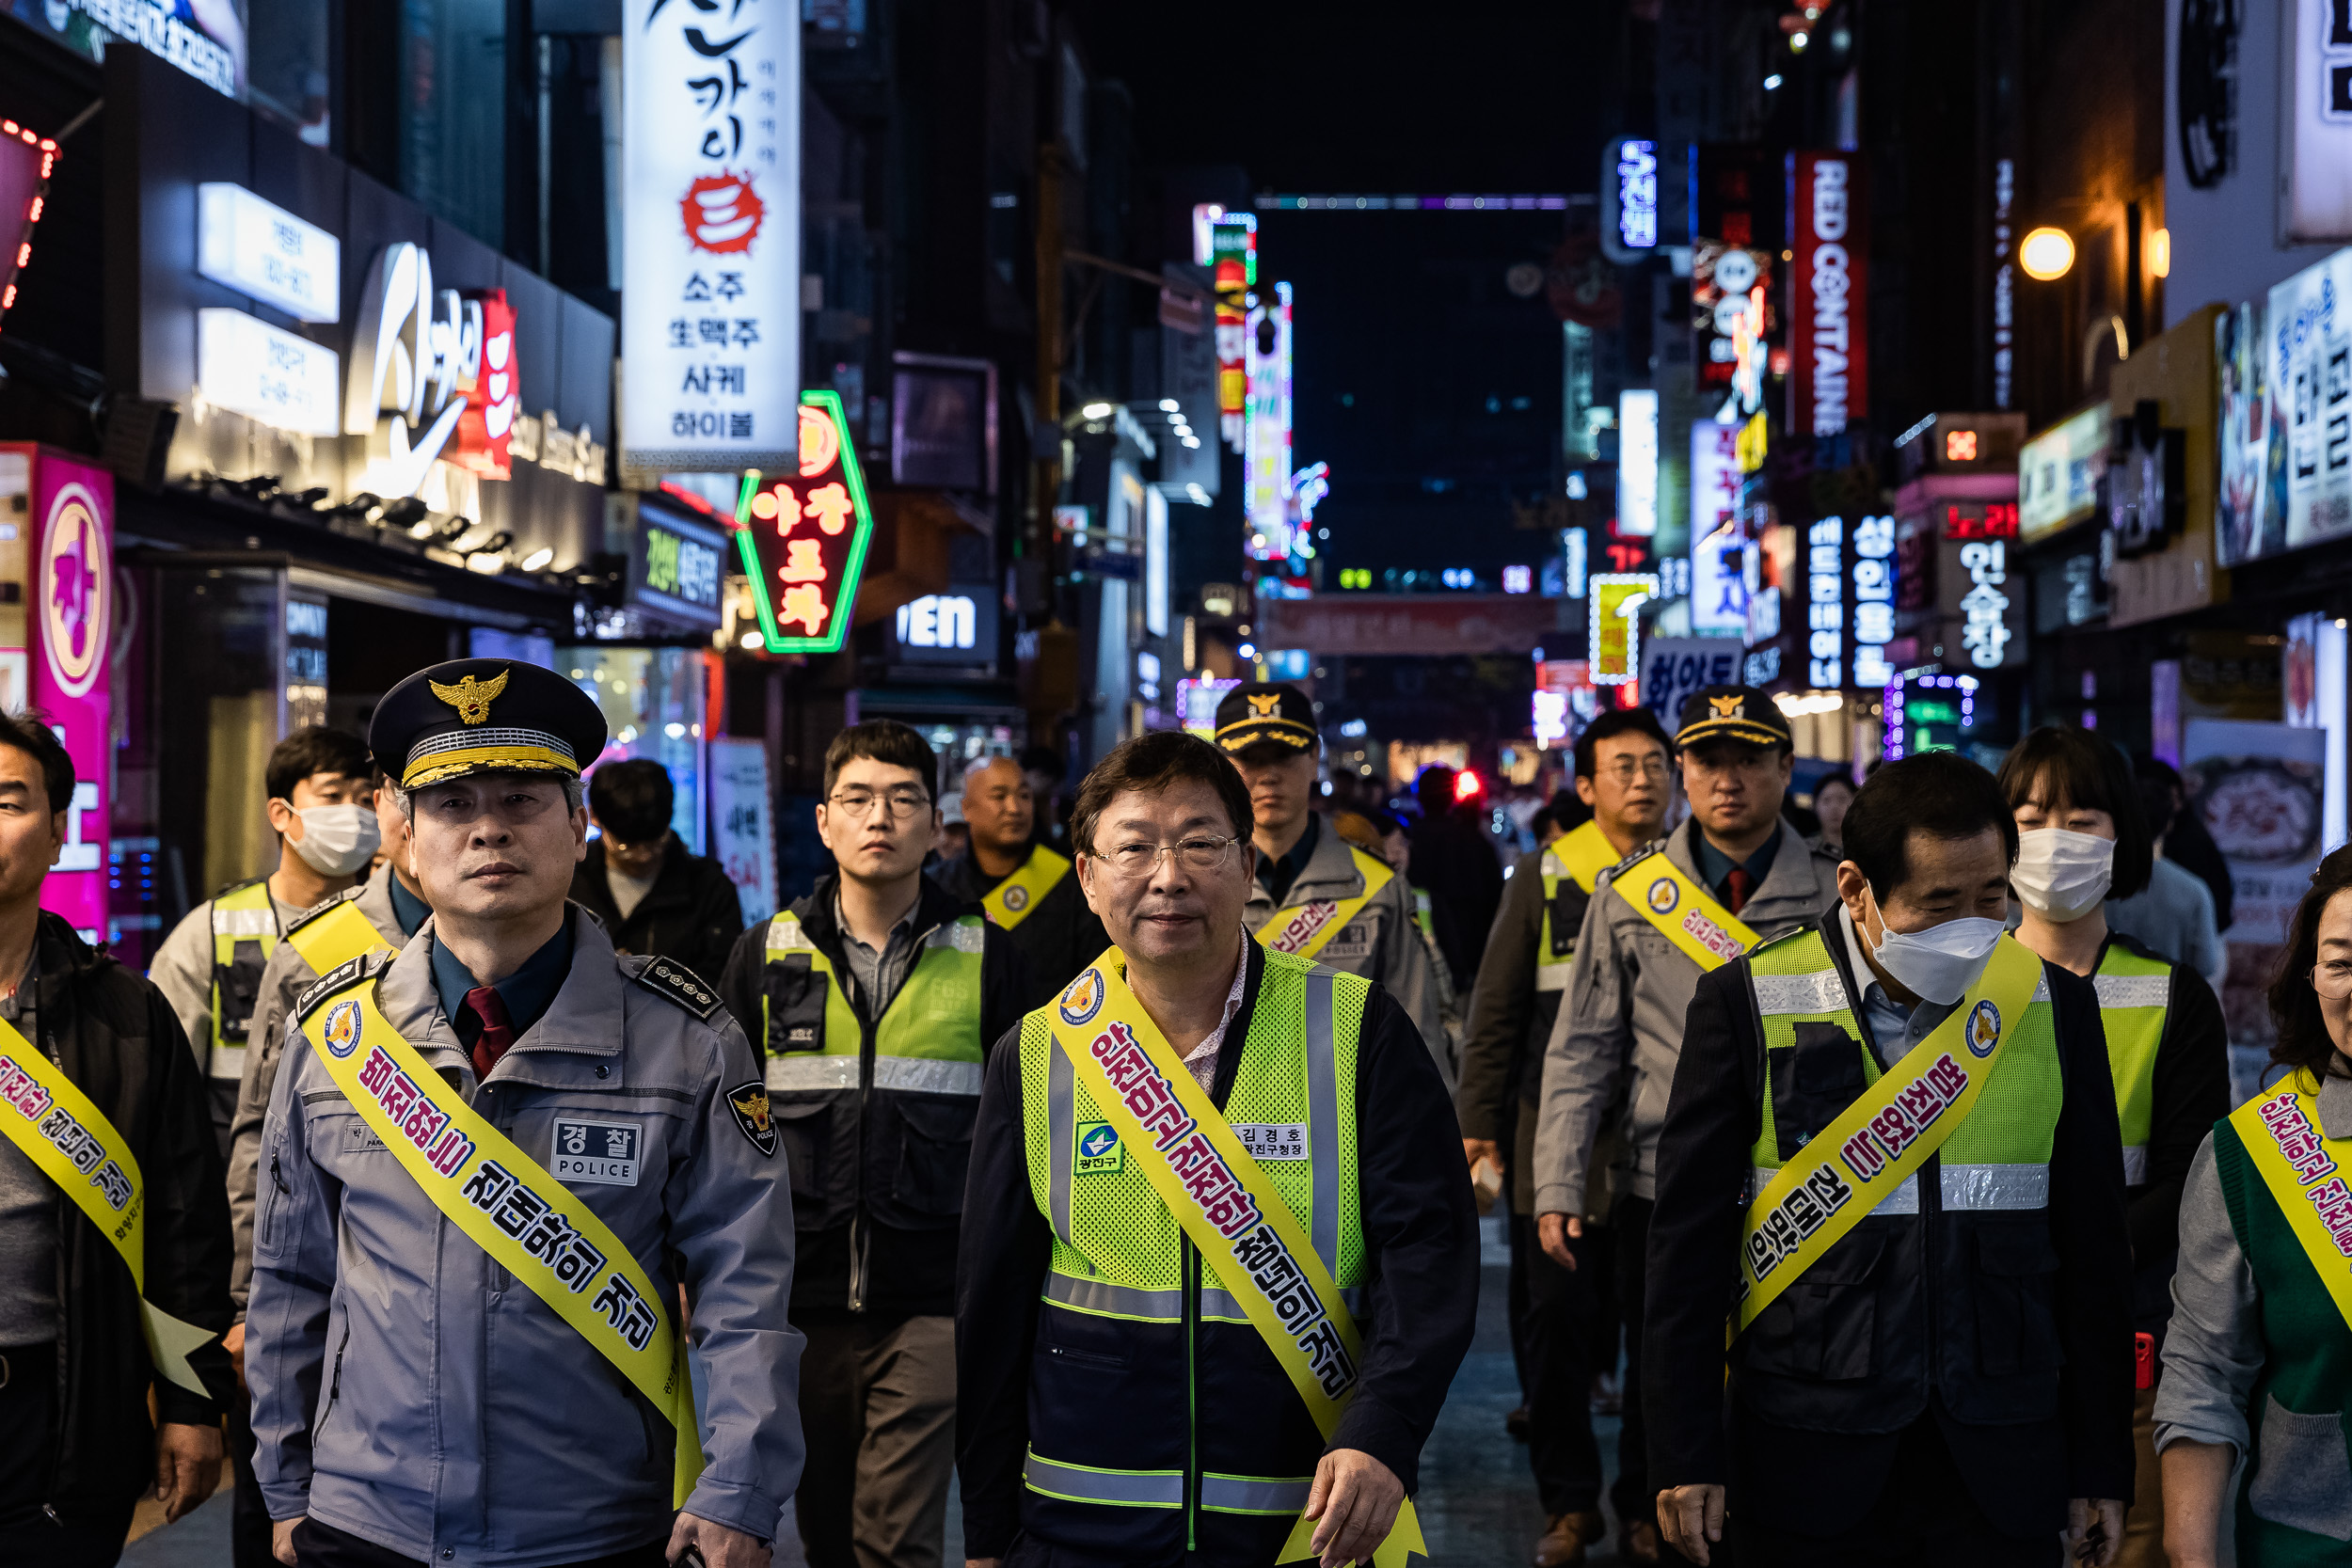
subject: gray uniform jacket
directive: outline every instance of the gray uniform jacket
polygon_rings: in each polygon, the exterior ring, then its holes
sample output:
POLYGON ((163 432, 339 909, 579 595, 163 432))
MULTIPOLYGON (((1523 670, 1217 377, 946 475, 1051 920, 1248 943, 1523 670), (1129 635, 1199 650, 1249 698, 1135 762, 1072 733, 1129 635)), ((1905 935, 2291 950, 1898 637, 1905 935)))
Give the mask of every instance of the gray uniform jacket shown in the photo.
MULTIPOLYGON (((667 1419, 570 1326, 446 1219, 366 1125, 291 1022, 264 1132, 246 1354, 261 1488, 272 1517, 310 1516, 437 1568, 533 1568, 596 1558, 664 1539, 672 1525, 673 1433, 667 1419)), ((659 959, 619 956, 595 919, 574 908, 572 968, 553 1002, 480 1084, 435 992, 430 920, 375 976, 376 1001, 388 1021, 527 1154, 551 1169, 557 1128, 569 1118, 637 1131, 635 1162, 567 1185, 626 1244, 672 1308, 683 1284, 701 1360, 707 1464, 686 1511, 771 1540, 804 1458, 795 1386, 803 1338, 786 1320, 793 1257, 792 1204, 772 1128, 738 1118, 729 1093, 761 1086, 757 1060, 718 997, 687 975, 665 986, 646 972, 659 959)))
MULTIPOLYGON (((227 1183, 234 1249, 230 1285, 236 1319, 243 1321, 250 1290, 253 1219, 257 1172, 262 1132, 285 1038, 285 1025, 295 999, 320 977, 291 942, 280 940, 265 964, 249 1033, 230 1132, 227 1183)), ((397 949, 405 943, 388 886, 392 873, 388 870, 320 904, 321 910, 342 900, 354 900, 380 935, 397 949)))
MULTIPOLYGON (((1312 957, 1334 970, 1373 980, 1388 990, 1417 1027, 1451 1095, 1456 1078, 1430 957, 1416 927, 1412 892, 1404 876, 1396 875, 1312 957)), ((1285 912, 1317 902, 1351 899, 1363 894, 1365 879, 1354 863, 1350 845, 1326 823, 1320 825, 1315 847, 1279 908, 1285 912)), ((1262 882, 1253 879, 1244 923, 1263 941, 1279 911, 1262 882)))
MULTIPOLYGON (((1629 1067, 1633 1074, 1626 1132, 1630 1152, 1624 1191, 1636 1198, 1654 1198, 1657 1149, 1692 996, 1704 971, 1648 921, 1613 884, 1622 864, 1602 875, 1586 911, 1567 986, 1546 1052, 1534 1155, 1536 1212, 1581 1213, 1596 1139, 1629 1067)), ((1771 868, 1739 916, 1765 941, 1818 917, 1836 903, 1835 861, 1808 846, 1795 825, 1783 818, 1781 841, 1771 868)), ((1703 887, 1693 842, 1699 828, 1693 818, 1661 840, 1666 859, 1703 887)))

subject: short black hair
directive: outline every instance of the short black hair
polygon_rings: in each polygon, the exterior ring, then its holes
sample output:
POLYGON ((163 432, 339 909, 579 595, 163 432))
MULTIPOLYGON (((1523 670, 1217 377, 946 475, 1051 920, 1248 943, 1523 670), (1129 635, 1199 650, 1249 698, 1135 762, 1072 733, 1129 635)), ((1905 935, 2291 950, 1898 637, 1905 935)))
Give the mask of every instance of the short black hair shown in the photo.
POLYGON ((626 846, 650 845, 660 840, 669 830, 675 800, 672 780, 662 764, 648 758, 626 758, 601 764, 588 777, 588 804, 602 832, 626 846))
POLYGON ((1841 831, 1843 857, 1858 865, 1875 896, 1882 901, 1909 877, 1908 838, 1914 832, 1947 840, 1971 838, 1990 828, 1999 832, 2008 864, 2015 864, 2019 836, 2011 810, 1993 774, 1957 752, 1934 751, 1890 761, 1871 774, 1850 807, 1841 831))
POLYGON ((31 757, 40 768, 47 797, 47 811, 51 816, 69 809, 75 788, 75 770, 72 758, 43 715, 34 710, 11 715, 0 713, 0 745, 13 748, 31 757))
POLYGON ((2317 927, 2327 906, 2336 895, 2352 889, 2352 845, 2335 849, 2320 863, 2287 925, 2288 942, 2280 951, 2280 965, 2270 984, 2266 999, 2277 1036, 2269 1056, 2272 1064, 2307 1069, 2316 1081, 2345 1074, 2337 1067, 2338 1053, 2328 1029, 2311 975, 2317 961, 2317 927))
POLYGON ((1554 794, 1548 807, 1552 820, 1565 832, 1571 832, 1593 819, 1595 813, 1573 789, 1564 789, 1554 794))
POLYGON ((1573 750, 1575 778, 1594 777, 1597 742, 1629 733, 1645 735, 1657 742, 1669 758, 1674 754, 1672 740, 1656 716, 1645 705, 1623 709, 1613 709, 1598 716, 1576 740, 1573 750))
POLYGON ((1449 811, 1455 802, 1455 781, 1458 776, 1457 770, 1446 764, 1431 764, 1422 769, 1415 782, 1414 792, 1425 818, 1449 811))
POLYGON ((914 771, 922 781, 928 795, 937 791, 938 767, 935 752, 917 731, 898 721, 879 718, 850 726, 838 733, 827 748, 824 761, 823 794, 831 797, 842 768, 851 760, 865 758, 914 771))
POLYGON ((1858 794, 1858 787, 1848 773, 1835 770, 1822 776, 1814 785, 1814 797, 1818 810, 1820 790, 1834 784, 1843 788, 1851 800, 1858 794))
POLYGON ((345 732, 315 725, 298 729, 275 745, 266 761, 264 781, 269 799, 292 801, 292 790, 304 781, 321 774, 337 775, 371 783, 374 777, 372 752, 361 739, 345 732))
POLYGON ((1115 798, 1128 791, 1156 794, 1182 781, 1201 782, 1214 788, 1228 815, 1236 839, 1248 840, 1254 829, 1254 817, 1248 791, 1226 754, 1211 743, 1184 730, 1152 731, 1120 743, 1087 774, 1079 787, 1070 824, 1070 842, 1079 852, 1092 855, 1095 822, 1115 798))
POLYGON ((2027 802, 2040 785, 2044 806, 2103 811, 2109 815, 2117 831, 2108 897, 2126 898, 2147 888, 2153 870, 2153 834, 2142 808, 2139 786, 2130 772, 2124 755, 2117 748, 2077 726, 2055 724, 2037 727, 2016 743, 2003 760, 1997 780, 2012 812, 2027 802))

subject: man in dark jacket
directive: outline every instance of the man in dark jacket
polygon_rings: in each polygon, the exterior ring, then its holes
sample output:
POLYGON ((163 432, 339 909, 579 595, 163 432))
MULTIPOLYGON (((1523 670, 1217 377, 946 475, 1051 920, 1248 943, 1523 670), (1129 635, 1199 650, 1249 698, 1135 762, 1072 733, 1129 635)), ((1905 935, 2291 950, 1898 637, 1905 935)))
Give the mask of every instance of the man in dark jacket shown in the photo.
POLYGON ((1429 895, 1436 939, 1459 991, 1473 988, 1488 931, 1502 897, 1504 879, 1492 841, 1476 820, 1455 801, 1458 772, 1441 764, 1424 768, 1415 785, 1422 817, 1411 833, 1410 883, 1429 895))
POLYGON ((1879 768, 1845 818, 1837 908, 1699 980, 1661 1133, 1649 1244, 1644 1379, 1660 1525, 1674 1546, 1707 1564, 1729 1517, 1739 1568, 1901 1562, 1936 1565, 2056 1564, 2061 1528, 2080 1546, 2095 1519, 2106 1538, 2084 1560, 2112 1561, 2133 1478, 2130 1259, 2114 1092, 2094 987, 2001 934, 2017 832, 2004 796, 1982 768, 1950 752, 1927 752, 1879 768), (1727 1308, 1737 1330, 1724 1371, 1727 1308))
POLYGON ((941 887, 958 898, 979 903, 990 921, 1007 931, 1030 983, 1024 1008, 1043 1005, 1110 944, 1101 922, 1088 906, 1068 857, 1033 837, 1038 803, 1025 774, 1013 758, 999 756, 976 761, 964 773, 961 796, 963 816, 970 832, 970 849, 937 868, 933 876, 941 887))
POLYGON ((600 833, 575 872, 571 896, 602 920, 618 953, 665 957, 705 978, 719 974, 745 923, 736 887, 716 860, 693 855, 671 829, 675 791, 666 770, 655 760, 631 758, 603 764, 589 777, 587 801, 591 818, 600 833))
POLYGON ((954 1279, 970 1144, 987 1050, 1019 1019, 1025 990, 1019 960, 1004 932, 921 874, 939 819, 930 793, 935 754, 914 730, 889 720, 845 729, 829 746, 817 829, 840 868, 781 915, 742 934, 719 985, 722 996, 765 1060, 771 1108, 788 1162, 798 1243, 789 1317, 808 1338, 801 1363, 801 1408, 809 1456, 795 1504, 811 1568, 940 1568, 955 1444, 954 1279))
POLYGON ((214 1491, 224 1449, 218 1423, 232 1380, 217 1335, 229 1325, 230 1245, 223 1170, 199 1069, 171 1006, 155 986, 83 942, 64 920, 38 907, 44 873, 65 841, 74 769, 61 744, 43 726, 0 716, 0 1558, 70 1568, 102 1568, 118 1560, 138 1496, 153 1489, 175 1520, 214 1491), (158 1367, 142 1329, 141 1291, 127 1258, 91 1218, 91 1202, 115 1213, 139 1212, 145 1301, 162 1317, 164 1354, 185 1366, 158 1367), (33 1154, 41 1146, 66 1155, 90 1180, 62 1185, 33 1154), (72 1120, 77 1091, 99 1114, 72 1120), (138 1185, 132 1185, 116 1154, 135 1160, 138 1185), (213 1336, 187 1352, 190 1329, 213 1336))

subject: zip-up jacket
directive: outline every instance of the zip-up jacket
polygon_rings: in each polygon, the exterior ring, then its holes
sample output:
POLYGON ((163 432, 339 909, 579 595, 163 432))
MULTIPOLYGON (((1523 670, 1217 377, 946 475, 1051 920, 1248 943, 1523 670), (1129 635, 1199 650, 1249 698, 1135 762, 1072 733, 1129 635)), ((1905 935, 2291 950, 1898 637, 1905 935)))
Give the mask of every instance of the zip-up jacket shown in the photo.
MULTIPOLYGON (((38 1046, 103 1112, 136 1157, 144 1185, 146 1295, 158 1308, 193 1325, 219 1332, 229 1327, 230 1234, 218 1148, 202 1070, 169 1002, 151 983, 84 942, 61 917, 45 911, 40 917, 34 995, 38 1046)), ((226 1352, 215 1339, 189 1354, 189 1364, 215 1397, 208 1400, 155 1374, 143 1336, 137 1291, 120 1256, 72 1199, 56 1196, 58 1298, 56 1423, 47 1448, 52 1466, 41 1489, 45 1504, 66 1517, 113 1514, 153 1485, 155 1469, 150 1395, 162 1422, 215 1426, 234 1386, 226 1352)))
POLYGON ((1547 989, 1539 982, 1542 969, 1567 963, 1590 897, 1569 876, 1558 876, 1547 924, 1543 869, 1548 850, 1523 853, 1508 879, 1487 940, 1470 1004, 1454 1104, 1463 1136, 1505 1144, 1515 1212, 1534 1213, 1534 1145, 1545 1050, 1559 1010, 1562 989, 1547 989), (1568 954, 1540 951, 1548 929, 1568 954))
POLYGON ((612 895, 603 839, 589 844, 585 857, 575 870, 571 896, 604 922, 617 950, 625 953, 663 956, 681 963, 700 977, 720 974, 744 924, 738 890, 716 859, 695 855, 672 833, 652 886, 625 918, 612 895))
POLYGON ((771 1106, 792 1177, 799 1262, 790 1303, 796 1321, 808 1312, 864 1312, 885 1318, 953 1312, 955 1262, 979 1080, 979 1056, 1021 1018, 1024 972, 1005 932, 987 925, 979 910, 924 879, 910 931, 917 957, 906 978, 876 1011, 861 989, 839 983, 848 970, 835 909, 836 878, 829 875, 786 913, 742 933, 722 978, 720 993, 765 1059, 771 1106), (919 1059, 919 1077, 878 1070, 878 1037, 893 1009, 924 1004, 909 992, 932 984, 922 974, 935 942, 952 959, 958 942, 979 942, 978 1017, 969 1021, 907 1020, 936 1057, 889 1057, 892 1069, 919 1059), (805 949, 771 957, 777 923, 787 919, 805 949), (966 1065, 945 1039, 949 1033, 969 1040, 977 1056, 966 1065))

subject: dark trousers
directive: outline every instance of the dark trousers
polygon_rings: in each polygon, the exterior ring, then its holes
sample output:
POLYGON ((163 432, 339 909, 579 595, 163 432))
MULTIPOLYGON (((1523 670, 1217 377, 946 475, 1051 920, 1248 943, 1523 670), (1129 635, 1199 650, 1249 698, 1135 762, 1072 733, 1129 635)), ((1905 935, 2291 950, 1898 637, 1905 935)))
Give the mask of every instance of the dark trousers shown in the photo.
POLYGON ((2056 1531, 2022 1538, 2000 1534, 1976 1505, 1933 1417, 1927 1415, 1896 1435, 1897 1450, 1885 1486, 1872 1509, 1848 1529, 1831 1537, 1808 1536, 1740 1522, 1738 1492, 1731 1494, 1728 1530, 1736 1544, 1740 1568, 1880 1568, 1898 1561, 1911 1568, 2051 1568, 2062 1559, 2056 1531))
POLYGON ((1514 1214, 1511 1221, 1514 1291, 1511 1305, 1516 1338, 1524 1345, 1524 1385, 1529 1419, 1529 1457, 1546 1515, 1596 1511, 1600 1492, 1601 1464, 1591 1418, 1589 1350, 1592 1292, 1581 1272, 1590 1246, 1581 1240, 1570 1244, 1581 1270, 1564 1269, 1540 1248, 1533 1217, 1514 1214))
MULTIPOLYGON (((306 1517, 295 1524, 293 1540, 300 1568, 426 1568, 419 1560, 408 1559, 386 1547, 306 1517)), ((667 1537, 643 1546, 586 1560, 570 1568, 664 1568, 667 1537)))
POLYGON ((230 1530, 233 1568, 274 1568, 271 1522, 253 1465, 257 1441, 249 1423, 250 1406, 241 1388, 230 1403, 227 1415, 227 1446, 231 1461, 233 1482, 230 1530))
POLYGON ((0 1351, 7 1377, 0 1384, 0 1560, 49 1568, 111 1568, 122 1552, 135 1504, 98 1514, 52 1517, 45 1508, 56 1443, 57 1367, 54 1343, 0 1351))
MULTIPOLYGON (((1616 1240, 1615 1272, 1618 1306, 1623 1323, 1627 1360, 1623 1385, 1623 1409, 1619 1449, 1619 1477, 1610 1495, 1621 1523, 1656 1519, 1655 1493, 1648 1483, 1645 1423, 1643 1417, 1641 1371, 1647 1234, 1654 1209, 1654 1201, 1628 1196, 1617 1198, 1610 1224, 1616 1240)), ((1674 1550, 1661 1543, 1661 1553, 1671 1559, 1674 1550)))

